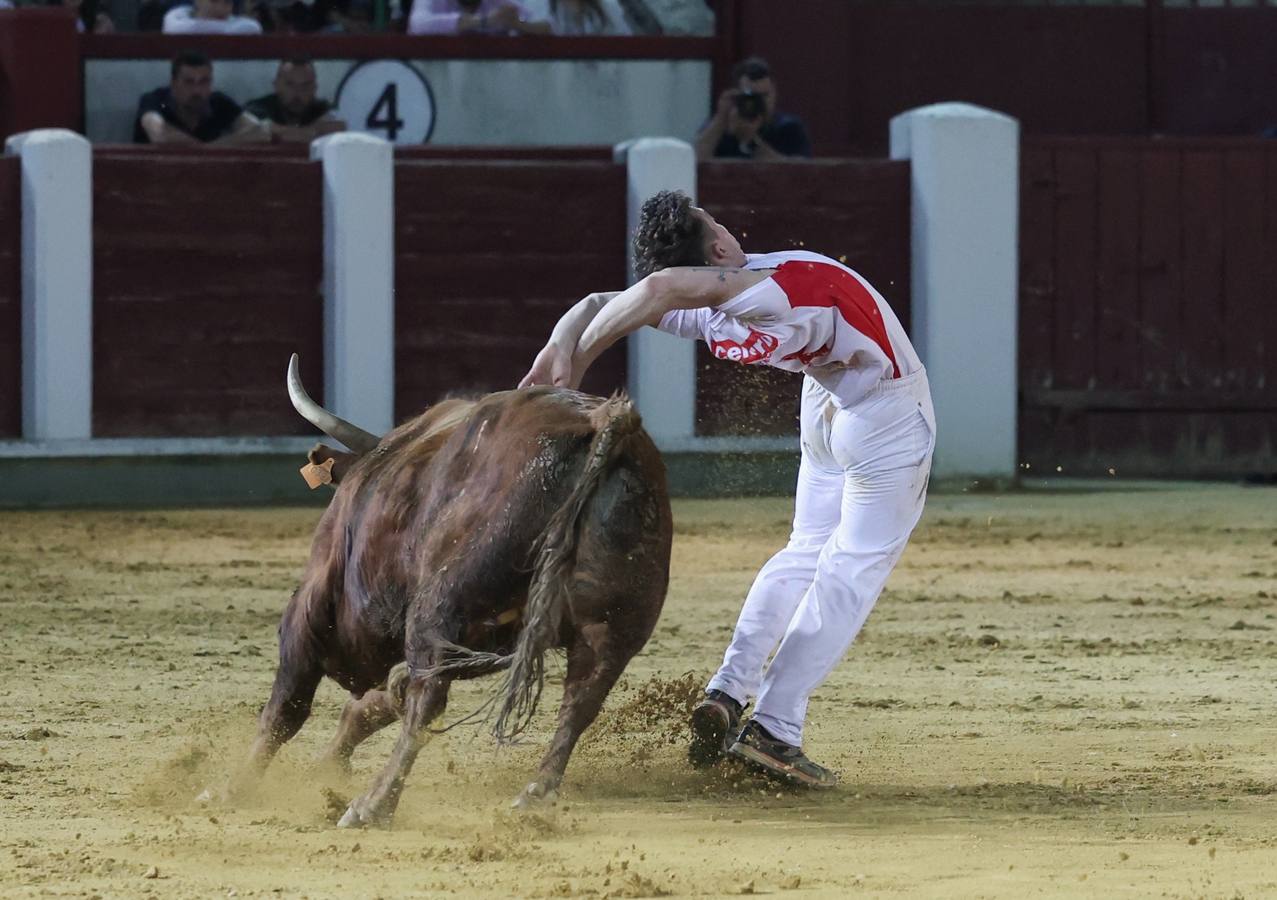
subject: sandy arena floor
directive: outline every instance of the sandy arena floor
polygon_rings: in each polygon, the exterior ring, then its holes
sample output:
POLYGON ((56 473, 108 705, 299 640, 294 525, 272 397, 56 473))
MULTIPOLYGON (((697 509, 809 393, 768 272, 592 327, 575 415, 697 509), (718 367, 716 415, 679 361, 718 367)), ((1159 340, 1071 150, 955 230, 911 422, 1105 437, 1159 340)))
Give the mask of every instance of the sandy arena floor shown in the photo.
MULTIPOLYGON (((325 792, 358 793, 388 753, 397 725, 364 745, 351 780, 316 773, 308 764, 331 735, 343 694, 322 686, 311 723, 281 755, 264 794, 240 808, 201 808, 192 799, 243 755, 273 673, 276 619, 301 567, 317 510, 0 513, 0 895, 92 897, 717 896, 721 895, 995 897, 1277 897, 1277 738, 1273 700, 1277 669, 1277 492, 1235 487, 1178 488, 937 496, 861 639, 812 703, 807 750, 843 772, 846 787, 821 795, 780 790, 727 770, 701 775, 685 767, 681 717, 686 698, 718 661, 752 573, 785 538, 787 500, 678 502, 673 585, 656 634, 572 760, 561 804, 547 815, 514 816, 506 806, 531 773, 546 735, 498 752, 480 728, 462 728, 433 740, 413 773, 393 831, 347 832, 331 826, 325 792)), ((446 722, 471 711, 494 681, 455 689, 446 722)), ((553 690, 538 720, 546 726, 558 701, 553 690)))

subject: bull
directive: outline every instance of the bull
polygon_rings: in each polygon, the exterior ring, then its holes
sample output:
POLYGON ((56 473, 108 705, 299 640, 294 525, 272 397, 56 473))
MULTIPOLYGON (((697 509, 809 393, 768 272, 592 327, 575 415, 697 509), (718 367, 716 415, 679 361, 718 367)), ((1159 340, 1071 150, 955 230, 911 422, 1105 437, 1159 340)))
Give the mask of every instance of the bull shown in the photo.
POLYGON ((506 740, 526 729, 542 694, 547 651, 565 649, 567 665, 556 730, 534 779, 514 801, 517 807, 553 800, 573 749, 631 658, 645 645, 660 614, 668 584, 672 523, 663 462, 629 400, 545 387, 498 392, 474 400, 446 399, 379 439, 322 408, 308 396, 299 379, 295 354, 287 373, 290 397, 301 416, 354 451, 346 454, 319 446, 311 454, 311 471, 322 464, 322 479, 336 481, 336 492, 317 526, 308 564, 279 625, 279 665, 239 787, 262 773, 279 748, 298 732, 308 717, 316 688, 325 675, 351 693, 325 757, 347 767, 355 747, 377 730, 401 719, 403 728, 388 761, 367 792, 350 803, 338 825, 347 827, 389 823, 430 724, 444 711, 451 681, 505 671, 505 681, 492 697, 495 735, 506 740))

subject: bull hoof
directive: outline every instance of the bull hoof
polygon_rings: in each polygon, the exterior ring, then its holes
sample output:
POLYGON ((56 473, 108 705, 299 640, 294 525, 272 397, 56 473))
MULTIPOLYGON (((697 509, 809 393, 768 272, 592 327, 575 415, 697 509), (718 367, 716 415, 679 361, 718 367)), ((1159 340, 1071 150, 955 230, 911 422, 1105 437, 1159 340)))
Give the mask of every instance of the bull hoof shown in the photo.
POLYGON ((553 806, 557 803, 558 791, 547 786, 541 782, 532 782, 524 788, 511 804, 512 808, 520 811, 524 811, 553 806))
POLYGON ((360 828, 365 827, 365 823, 352 803, 337 822, 337 827, 342 828, 360 828))
POLYGON ((357 800, 352 802, 336 824, 338 828, 352 828, 389 827, 392 816, 378 814, 373 811, 361 808, 361 802, 357 800))
POLYGON ((196 803, 205 806, 223 806, 232 804, 241 794, 235 792, 233 783, 226 783, 220 786, 210 785, 206 787, 194 798, 196 803))

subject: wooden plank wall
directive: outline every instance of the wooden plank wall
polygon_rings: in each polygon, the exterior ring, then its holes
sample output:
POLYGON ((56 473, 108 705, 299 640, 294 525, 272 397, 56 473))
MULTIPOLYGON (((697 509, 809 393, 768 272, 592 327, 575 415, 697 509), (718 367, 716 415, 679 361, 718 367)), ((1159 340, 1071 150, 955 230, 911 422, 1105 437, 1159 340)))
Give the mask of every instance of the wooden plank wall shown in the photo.
POLYGON ((912 4, 886 0, 852 3, 845 0, 808 0, 784 5, 782 28, 777 5, 770 0, 739 0, 735 40, 737 58, 757 53, 769 59, 776 76, 781 108, 801 116, 808 126, 818 155, 885 155, 890 117, 915 106, 957 100, 988 106, 1016 117, 1030 134, 1142 133, 1149 128, 1147 16, 1141 7, 1052 7, 986 4, 912 4))
POLYGON ((1200 8, 1150 7, 1152 59, 1155 74, 1151 130, 1184 135, 1257 135, 1277 124, 1277 96, 1267 87, 1277 79, 1277 9, 1272 6, 1242 8, 1239 2, 1232 8, 1200 8))
POLYGON ((290 353, 301 353, 303 379, 319 397, 322 380, 322 187, 318 162, 247 156, 210 158, 96 155, 94 161, 94 367, 93 428, 95 436, 179 436, 312 434, 314 430, 296 415, 287 398, 284 375, 290 353))
POLYGON ((0 438, 21 437, 21 375, 22 371, 21 352, 22 289, 21 280, 21 185, 20 158, 15 157, 0 157, 0 438))
MULTIPOLYGON (((879 160, 825 160, 805 165, 722 162, 701 164, 698 174, 699 202, 739 239, 745 252, 768 252, 791 249, 808 249, 837 259, 865 276, 885 297, 908 330, 910 306, 910 171, 908 163, 879 160)), ((697 376, 697 433, 704 435, 796 435, 798 402, 801 376, 765 367, 745 366, 714 358, 703 343, 698 343, 697 376)))
MULTIPOLYGON (((399 161, 395 168, 396 344, 396 418, 403 420, 446 395, 513 388, 532 363, 561 313, 590 291, 619 290, 625 286, 625 168, 610 162, 521 162, 399 161)), ((625 386, 626 350, 622 342, 596 361, 582 388, 604 394, 625 386)))
POLYGON ((1173 139, 1027 138, 1022 146, 1020 360, 1021 460, 1032 471, 1101 474, 1204 476, 1271 471, 1277 464, 1277 317, 1272 314, 1277 259, 1277 144, 1251 139, 1173 139))

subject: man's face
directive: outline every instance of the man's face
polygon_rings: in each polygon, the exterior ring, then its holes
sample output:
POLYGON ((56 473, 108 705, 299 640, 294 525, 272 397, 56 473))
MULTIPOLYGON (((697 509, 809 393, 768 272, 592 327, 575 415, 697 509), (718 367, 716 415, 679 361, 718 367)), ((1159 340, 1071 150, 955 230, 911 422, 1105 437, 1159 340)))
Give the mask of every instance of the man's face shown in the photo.
POLYGON ((230 18, 232 11, 232 0, 194 0, 195 17, 202 19, 211 19, 224 20, 230 18))
POLYGON ((705 256, 709 263, 716 266, 739 266, 745 264, 746 258, 736 237, 702 208, 692 207, 692 213, 704 223, 706 232, 705 256))
POLYGON ((314 67, 310 65, 301 65, 285 64, 279 69, 274 84, 275 92, 283 109, 292 116, 298 117, 314 102, 317 91, 317 82, 314 67))
POLYGON ((757 80, 753 80, 746 76, 742 76, 737 87, 744 92, 748 92, 758 95, 763 98, 765 105, 765 118, 769 120, 774 116, 776 107, 776 88, 774 80, 769 77, 757 80))
POLYGON ((171 90, 176 104, 181 110, 189 115, 200 115, 206 107, 212 92, 212 66, 181 66, 171 80, 171 90))

